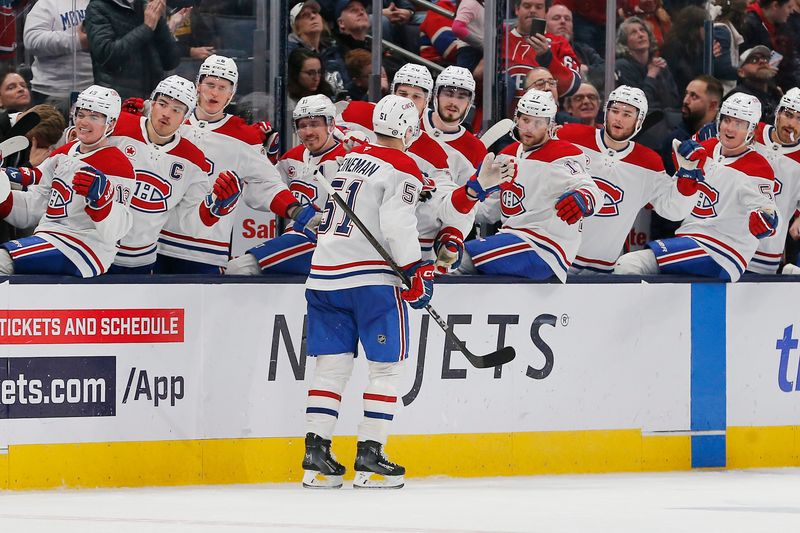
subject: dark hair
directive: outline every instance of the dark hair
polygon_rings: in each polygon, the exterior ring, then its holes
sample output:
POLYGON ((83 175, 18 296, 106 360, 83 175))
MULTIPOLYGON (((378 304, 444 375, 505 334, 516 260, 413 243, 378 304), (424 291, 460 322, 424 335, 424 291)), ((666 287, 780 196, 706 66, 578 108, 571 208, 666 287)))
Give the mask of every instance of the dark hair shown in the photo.
POLYGON ((723 93, 723 87, 720 81, 716 78, 709 75, 703 74, 694 78, 692 81, 700 81, 706 83, 706 92, 719 103, 722 103, 723 93))
POLYGON ((774 2, 781 6, 793 0, 758 0, 758 4, 763 8, 767 7, 774 2))
POLYGON ((703 8, 693 5, 689 5, 678 11, 673 19, 671 27, 665 38, 663 49, 669 48, 675 51, 681 50, 689 57, 702 57, 703 53, 703 41, 700 37, 700 30, 703 28, 706 16, 706 12, 703 8))
POLYGON ((313 94, 323 94, 330 97, 334 97, 334 91, 332 87, 325 77, 325 65, 321 55, 314 51, 301 47, 294 50, 289 54, 288 61, 288 75, 287 92, 290 97, 295 100, 313 94), (319 60, 322 72, 320 82, 316 92, 311 93, 299 83, 299 76, 304 64, 307 59, 315 59, 319 60))

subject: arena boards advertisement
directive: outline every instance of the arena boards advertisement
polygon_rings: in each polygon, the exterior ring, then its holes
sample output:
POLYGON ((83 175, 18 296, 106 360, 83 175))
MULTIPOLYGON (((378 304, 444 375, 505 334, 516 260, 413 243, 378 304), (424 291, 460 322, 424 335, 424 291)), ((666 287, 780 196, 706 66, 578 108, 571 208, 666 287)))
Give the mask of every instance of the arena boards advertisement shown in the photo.
MULTIPOLYGON (((303 284, 6 285, 0 285, 0 343, 0 448, 23 444, 289 437, 302 435, 305 396, 314 361, 304 353, 305 304, 303 284)), ((402 395, 403 406, 395 420, 394 433, 404 435, 630 429, 657 434, 688 430, 690 413, 690 285, 573 285, 448 283, 437 286, 433 303, 475 353, 487 353, 504 344, 516 347, 517 359, 502 368, 477 370, 447 344, 442 331, 422 312, 412 311, 410 353, 402 395)), ((337 434, 354 435, 361 413, 360 397, 366 383, 366 366, 361 355, 346 391, 337 434)))

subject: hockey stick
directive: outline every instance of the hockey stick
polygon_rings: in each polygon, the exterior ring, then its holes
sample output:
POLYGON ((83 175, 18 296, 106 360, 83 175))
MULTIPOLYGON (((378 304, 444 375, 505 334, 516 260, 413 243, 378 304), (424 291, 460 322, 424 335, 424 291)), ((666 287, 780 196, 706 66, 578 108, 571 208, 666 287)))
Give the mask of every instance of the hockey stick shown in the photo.
POLYGON ((502 137, 510 132, 514 124, 514 122, 510 119, 506 118, 501 120, 492 126, 479 138, 486 148, 490 147, 502 137))
POLYGON ((27 138, 21 135, 17 135, 8 138, 0 143, 0 158, 4 158, 24 150, 29 146, 29 142, 27 138))
MULTIPOLYGON (((514 347, 507 346, 485 355, 476 355, 469 351, 463 341, 457 337, 451 327, 429 303, 424 308, 444 332, 446 336, 466 358, 468 362, 477 368, 490 368, 505 364, 513 360, 516 355, 514 347)), ((359 229, 368 241, 400 278, 406 288, 411 288, 411 280, 355 214, 330 183, 317 169, 313 175, 333 199, 335 203, 339 206, 359 229)))
POLYGON ((35 111, 28 111, 19 117, 13 126, 9 130, 7 134, 9 139, 15 136, 24 135, 40 123, 41 117, 35 111))

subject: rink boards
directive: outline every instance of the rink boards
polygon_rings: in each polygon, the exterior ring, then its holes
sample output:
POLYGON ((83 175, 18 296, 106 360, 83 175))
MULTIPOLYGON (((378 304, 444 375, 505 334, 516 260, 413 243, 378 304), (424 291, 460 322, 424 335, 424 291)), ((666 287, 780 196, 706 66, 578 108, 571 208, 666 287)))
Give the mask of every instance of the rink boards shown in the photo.
MULTIPOLYGON (((796 308, 800 287, 794 283, 692 283, 545 284, 495 282, 438 284, 433 304, 475 353, 486 353, 504 344, 516 347, 517 359, 501 369, 477 370, 447 344, 440 329, 422 313, 412 311, 410 346, 401 401, 387 451, 413 475, 485 476, 554 473, 641 471, 800 465, 800 325, 796 308)), ((83 283, 65 284, 8 283, 0 285, 0 344, 0 488, 91 487, 287 481, 300 479, 305 396, 314 361, 305 356, 303 283, 220 283, 197 278, 197 282, 134 284, 83 283)), ((367 368, 361 355, 344 397, 334 447, 343 464, 352 464, 367 368)))

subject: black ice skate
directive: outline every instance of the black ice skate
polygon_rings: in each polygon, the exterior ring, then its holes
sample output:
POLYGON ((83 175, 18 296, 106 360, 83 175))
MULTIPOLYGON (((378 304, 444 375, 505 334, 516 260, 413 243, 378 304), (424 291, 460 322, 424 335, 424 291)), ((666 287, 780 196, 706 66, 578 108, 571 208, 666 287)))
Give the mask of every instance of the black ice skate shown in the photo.
POLYGON ((331 440, 325 439, 313 433, 307 433, 305 440, 305 453, 302 466, 304 470, 303 487, 310 488, 341 488, 343 482, 342 477, 346 471, 345 467, 336 460, 331 451, 331 440))
POLYGON ((388 460, 383 451, 382 444, 370 440, 357 442, 357 454, 354 467, 356 474, 354 481, 354 488, 385 488, 398 489, 404 487, 404 480, 405 468, 388 460), (372 478, 377 475, 377 479, 372 478))

